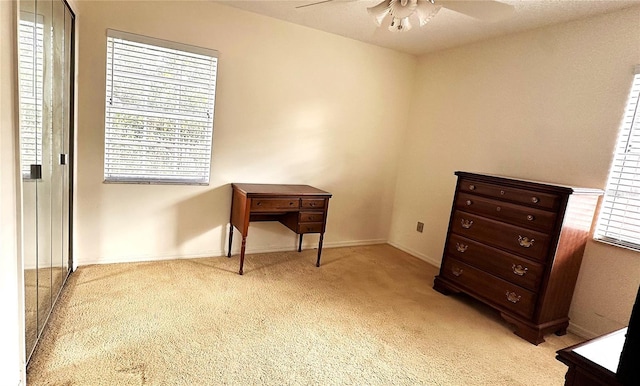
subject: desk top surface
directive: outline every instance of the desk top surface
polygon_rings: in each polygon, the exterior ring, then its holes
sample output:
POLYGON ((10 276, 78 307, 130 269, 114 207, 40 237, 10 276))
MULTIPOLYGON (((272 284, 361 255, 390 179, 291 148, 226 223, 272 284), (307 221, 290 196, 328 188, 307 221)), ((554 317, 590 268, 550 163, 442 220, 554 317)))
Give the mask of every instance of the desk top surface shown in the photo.
POLYGON ((569 358, 570 357, 599 367, 613 375, 616 374, 620 356, 625 340, 627 328, 624 328, 602 336, 558 351, 557 353, 559 357, 569 358))
POLYGON ((332 197, 331 193, 319 189, 308 185, 271 184, 261 184, 239 183, 232 183, 232 188, 242 192, 248 196, 255 195, 291 195, 302 196, 306 195, 313 196, 323 196, 332 197))
POLYGON ((615 374, 617 370, 621 353, 625 342, 626 333, 627 329, 625 328, 607 335, 607 336, 600 339, 595 339, 587 343, 574 348, 573 352, 592 362, 601 366, 615 374))

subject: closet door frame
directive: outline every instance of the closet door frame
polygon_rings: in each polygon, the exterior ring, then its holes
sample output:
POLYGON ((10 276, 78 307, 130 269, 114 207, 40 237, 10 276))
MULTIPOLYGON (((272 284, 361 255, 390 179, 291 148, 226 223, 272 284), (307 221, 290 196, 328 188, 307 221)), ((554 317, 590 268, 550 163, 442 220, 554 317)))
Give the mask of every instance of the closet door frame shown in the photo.
MULTIPOLYGON (((27 104, 20 103, 19 146, 21 176, 23 180, 21 193, 27 217, 21 216, 23 244, 36 243, 23 249, 29 253, 22 253, 23 279, 23 306, 25 321, 23 338, 25 363, 29 362, 67 281, 73 270, 73 232, 75 137, 75 106, 76 14, 67 0, 31 0, 25 7, 19 6, 17 10, 21 20, 33 21, 33 36, 31 54, 34 67, 18 67, 21 81, 31 82, 34 93, 26 91, 27 104), (35 303, 35 327, 33 318, 28 311, 35 303), (27 271, 34 271, 35 281, 31 280, 31 272, 27 281, 27 271), (43 37, 35 39, 40 27, 43 37), (42 63, 37 58, 41 46, 42 63), (34 119, 32 134, 29 119, 34 119), (29 98, 35 98, 31 109, 29 98), (29 291, 27 286, 35 287, 35 291, 29 291), (25 171, 31 165, 31 173, 25 171), (31 140, 35 146, 31 151, 31 140), (42 73, 40 82, 38 72, 42 73)), ((20 31, 17 37, 19 46, 23 36, 29 36, 31 32, 20 31)), ((20 95, 24 92, 19 85, 20 95)))

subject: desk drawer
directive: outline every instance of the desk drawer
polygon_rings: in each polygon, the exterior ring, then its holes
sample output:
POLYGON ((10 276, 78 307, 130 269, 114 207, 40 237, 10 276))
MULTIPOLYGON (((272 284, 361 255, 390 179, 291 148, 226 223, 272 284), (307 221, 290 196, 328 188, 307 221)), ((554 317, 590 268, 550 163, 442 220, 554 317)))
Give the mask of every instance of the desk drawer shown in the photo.
POLYGON ((322 233, 324 224, 323 222, 318 222, 314 223, 302 223, 298 224, 298 229, 297 233, 301 234, 306 233, 322 233))
POLYGON ((325 207, 325 199, 310 199, 304 198, 302 199, 301 200, 301 207, 303 208, 307 208, 324 209, 325 207))
POLYGON ((323 222, 324 220, 324 212, 311 212, 301 211, 299 217, 299 223, 316 222, 323 222))
POLYGON ((256 212, 263 211, 273 211, 294 210, 298 210, 300 205, 300 200, 297 198, 286 199, 276 198, 254 198, 251 202, 251 210, 256 212))

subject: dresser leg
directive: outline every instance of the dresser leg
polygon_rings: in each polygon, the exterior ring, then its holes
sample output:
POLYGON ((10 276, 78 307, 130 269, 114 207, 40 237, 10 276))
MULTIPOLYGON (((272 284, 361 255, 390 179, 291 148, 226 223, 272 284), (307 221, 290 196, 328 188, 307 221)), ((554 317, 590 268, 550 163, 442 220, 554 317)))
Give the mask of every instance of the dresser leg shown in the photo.
POLYGON ((233 224, 230 223, 229 226, 230 226, 229 235, 229 244, 227 257, 231 257, 232 242, 234 230, 234 228, 233 224))
POLYGON ((246 237, 247 236, 243 235, 241 247, 240 262, 239 275, 243 275, 243 266, 245 254, 246 241, 246 237))
POLYGON ((516 319, 509 315, 504 313, 500 313, 501 317, 507 322, 512 325, 514 330, 514 334, 526 340, 535 345, 545 342, 544 336, 545 330, 534 326, 530 326, 521 321, 516 319))
POLYGON ((444 295, 449 295, 460 292, 460 290, 451 287, 446 284, 446 283, 442 282, 439 276, 435 276, 433 288, 444 295))
POLYGON ((324 234, 322 233, 321 232, 319 239, 318 255, 317 258, 316 267, 319 267, 320 265, 321 254, 322 250, 323 238, 324 234))
POLYGON ((303 237, 303 236, 302 232, 299 236, 299 241, 298 252, 301 252, 302 249, 301 249, 303 237))

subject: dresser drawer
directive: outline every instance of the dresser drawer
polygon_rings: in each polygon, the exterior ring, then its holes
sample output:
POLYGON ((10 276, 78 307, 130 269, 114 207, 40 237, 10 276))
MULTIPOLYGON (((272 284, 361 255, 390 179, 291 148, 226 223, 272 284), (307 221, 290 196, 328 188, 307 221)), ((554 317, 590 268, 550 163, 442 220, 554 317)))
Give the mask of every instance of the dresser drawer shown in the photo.
POLYGON ((478 295, 491 302, 527 318, 531 318, 535 307, 536 295, 532 292, 524 289, 507 281, 501 279, 452 258, 445 258, 441 274, 446 278, 466 288, 470 289, 478 295))
POLYGON ((300 206, 300 199, 296 198, 291 199, 269 198, 253 198, 251 202, 251 211, 256 212, 265 211, 263 212, 274 211, 298 210, 300 206))
POLYGON ((474 180, 462 179, 458 188, 460 192, 472 193, 497 198, 501 200, 506 200, 535 207, 555 210, 559 208, 561 200, 559 196, 551 194, 509 187, 504 187, 500 185, 473 181, 474 180))
POLYGON ((447 255, 489 273, 494 275, 532 291, 537 292, 543 274, 544 266, 531 260, 519 257, 460 236, 452 234, 447 244, 446 249, 447 255))
POLYGON ((324 212, 313 212, 301 211, 299 215, 299 221, 300 223, 313 222, 323 222, 324 220, 324 212))
POLYGON ((311 208, 324 209, 325 207, 325 199, 310 199, 304 198, 302 199, 301 200, 301 207, 304 208, 311 208))
POLYGON ((529 228, 548 232, 552 231, 555 224, 556 214, 552 212, 492 199, 465 193, 459 193, 456 198, 455 207, 464 211, 476 213, 494 218, 500 221, 503 221, 529 228))
POLYGON ((489 245, 506 249, 522 255, 528 257, 545 262, 549 245, 549 235, 528 229, 519 227, 494 220, 469 213, 456 210, 453 217, 451 228, 454 233, 489 245))

